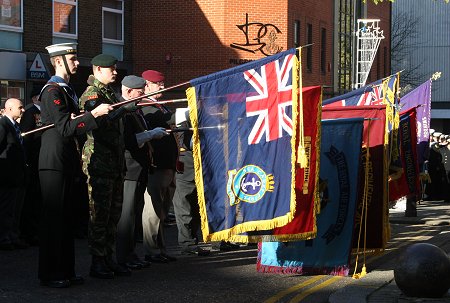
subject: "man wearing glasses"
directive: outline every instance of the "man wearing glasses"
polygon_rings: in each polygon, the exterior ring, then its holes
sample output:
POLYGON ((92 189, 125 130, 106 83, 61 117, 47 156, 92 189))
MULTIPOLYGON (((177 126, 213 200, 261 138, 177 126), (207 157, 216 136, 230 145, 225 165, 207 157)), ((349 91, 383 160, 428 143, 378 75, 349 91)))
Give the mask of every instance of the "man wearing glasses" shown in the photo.
MULTIPOLYGON (((139 212, 136 206, 143 203, 144 195, 146 189, 149 169, 152 165, 152 149, 149 141, 153 139, 159 139, 169 134, 161 126, 149 131, 148 132, 146 123, 140 109, 134 112, 124 115, 124 129, 126 172, 123 188, 123 202, 121 216, 117 228, 117 247, 116 254, 118 263, 132 270, 140 269, 149 266, 150 262, 140 259, 135 252, 135 223, 136 213, 139 212)), ((143 95, 146 82, 143 78, 132 75, 124 77, 122 81, 122 101, 137 98, 143 95)))

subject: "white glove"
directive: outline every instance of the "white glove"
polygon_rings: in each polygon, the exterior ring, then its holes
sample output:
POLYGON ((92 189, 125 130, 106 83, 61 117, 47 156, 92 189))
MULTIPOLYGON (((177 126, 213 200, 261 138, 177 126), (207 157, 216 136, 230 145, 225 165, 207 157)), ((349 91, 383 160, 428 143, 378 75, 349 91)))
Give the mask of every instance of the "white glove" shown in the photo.
POLYGON ((158 127, 148 131, 146 131, 136 134, 136 139, 139 146, 140 146, 144 143, 153 139, 160 139, 165 136, 169 135, 169 133, 162 127, 158 127))

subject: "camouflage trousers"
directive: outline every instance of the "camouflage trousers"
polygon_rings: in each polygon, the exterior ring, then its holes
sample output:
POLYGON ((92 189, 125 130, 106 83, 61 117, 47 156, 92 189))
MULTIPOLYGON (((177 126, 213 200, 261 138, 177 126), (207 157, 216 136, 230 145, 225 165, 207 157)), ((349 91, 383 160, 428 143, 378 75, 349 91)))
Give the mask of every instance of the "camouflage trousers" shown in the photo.
POLYGON ((106 176, 91 176, 88 176, 88 185, 90 212, 90 218, 88 236, 89 251, 91 255, 102 256, 109 256, 113 254, 115 250, 115 242, 117 226, 122 210, 124 177, 122 175, 106 176))

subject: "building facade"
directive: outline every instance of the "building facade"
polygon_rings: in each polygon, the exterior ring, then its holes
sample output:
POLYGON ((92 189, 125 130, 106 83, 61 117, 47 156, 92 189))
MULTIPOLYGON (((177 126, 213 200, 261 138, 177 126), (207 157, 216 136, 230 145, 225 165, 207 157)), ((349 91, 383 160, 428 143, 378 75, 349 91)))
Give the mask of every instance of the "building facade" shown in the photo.
MULTIPOLYGON (((426 81, 431 78, 434 73, 441 72, 441 77, 432 83, 431 127, 446 134, 450 133, 450 26, 449 18, 450 12, 450 5, 442 1, 433 1, 411 0, 409 1, 396 1, 393 5, 393 16, 408 21, 408 27, 398 29, 405 32, 402 47, 402 51, 399 55, 393 62, 393 70, 405 70, 402 73, 412 72, 410 87, 406 87, 407 91, 426 81)), ((396 21, 392 20, 394 27, 396 21)))
POLYGON ((37 1, 15 0, 0 0, 0 78, 1 84, 0 97, 2 102, 11 97, 16 97, 28 103, 33 86, 41 87, 46 82, 53 72, 45 46, 57 43, 74 42, 78 43, 78 56, 80 63, 77 74, 72 77, 71 82, 74 86, 79 96, 87 86, 86 81, 91 71, 90 59, 101 52, 113 54, 120 59, 118 66, 119 74, 123 76, 131 72, 131 3, 127 1, 107 0, 101 1, 79 0, 59 0, 37 1))
MULTIPOLYGON (((380 24, 385 36, 373 65, 369 80, 373 81, 390 74, 390 26, 391 4, 386 2, 376 5, 369 1, 364 5, 361 0, 281 0, 277 1, 265 0, 254 1, 226 0, 209 1, 205 0, 190 1, 176 0, 166 0, 163 4, 159 1, 139 0, 133 2, 133 51, 133 68, 136 74, 146 69, 158 69, 167 75, 167 84, 173 85, 257 59, 294 47, 311 45, 302 49, 303 85, 323 85, 325 95, 334 95, 351 90, 354 65, 355 22, 360 18, 376 18, 381 20, 380 24)), ((177 89, 179 94, 183 94, 183 89, 177 89)))

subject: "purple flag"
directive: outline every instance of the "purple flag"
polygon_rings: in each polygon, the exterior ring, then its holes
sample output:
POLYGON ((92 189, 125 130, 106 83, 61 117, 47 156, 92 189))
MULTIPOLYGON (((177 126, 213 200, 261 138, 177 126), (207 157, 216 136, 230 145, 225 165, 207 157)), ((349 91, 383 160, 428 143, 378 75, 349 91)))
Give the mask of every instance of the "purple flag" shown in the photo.
POLYGON ((431 108, 431 79, 430 79, 410 92, 408 94, 401 98, 400 103, 401 110, 402 112, 414 107, 416 107, 417 119, 417 147, 419 166, 421 169, 426 156, 426 151, 429 145, 430 114, 431 108))

